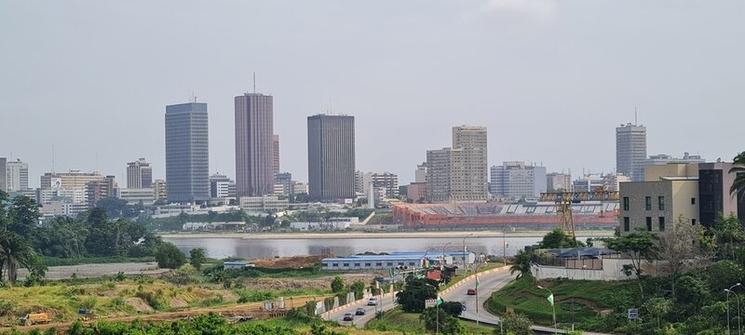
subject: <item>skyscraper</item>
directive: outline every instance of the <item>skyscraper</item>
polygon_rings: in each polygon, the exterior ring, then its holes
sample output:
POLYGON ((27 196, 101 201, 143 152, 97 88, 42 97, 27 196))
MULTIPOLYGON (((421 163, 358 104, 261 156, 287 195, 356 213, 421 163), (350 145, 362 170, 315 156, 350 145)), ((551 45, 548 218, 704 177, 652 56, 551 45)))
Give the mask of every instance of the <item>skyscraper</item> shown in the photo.
POLYGON ((134 189, 151 188, 152 184, 152 168, 149 162, 146 161, 145 158, 140 158, 136 161, 127 163, 127 189, 134 189))
POLYGON ((208 139, 208 122, 207 103, 202 103, 193 102, 166 106, 165 124, 166 150, 166 182, 168 202, 200 202, 209 200, 209 162, 208 139))
POLYGON ((616 167, 617 173, 620 173, 631 178, 632 181, 644 181, 644 168, 647 157, 646 134, 646 129, 644 126, 628 123, 616 128, 616 167))
POLYGON ((274 134, 276 135, 273 135, 273 165, 272 167, 273 175, 280 173, 280 157, 279 148, 280 150, 279 135, 274 134))
POLYGON ((308 117, 308 161, 309 195, 314 200, 330 201, 338 199, 351 198, 355 197, 355 144, 354 117, 345 115, 328 115, 321 114, 308 117))
POLYGON ((274 145, 273 136, 273 96, 256 93, 246 93, 235 97, 235 126, 236 160, 236 188, 238 197, 247 196, 258 196, 269 195, 273 193, 274 179, 273 162, 274 158, 273 149, 274 145))
POLYGON ((6 164, 6 184, 7 192, 15 192, 27 190, 30 188, 28 187, 29 183, 28 164, 18 159, 15 161, 8 161, 6 164))
POLYGON ((453 155, 455 167, 451 170, 452 175, 451 184, 451 199, 468 201, 473 200, 487 200, 488 192, 487 131, 485 127, 469 126, 457 126, 452 128, 452 144, 454 156, 453 155))

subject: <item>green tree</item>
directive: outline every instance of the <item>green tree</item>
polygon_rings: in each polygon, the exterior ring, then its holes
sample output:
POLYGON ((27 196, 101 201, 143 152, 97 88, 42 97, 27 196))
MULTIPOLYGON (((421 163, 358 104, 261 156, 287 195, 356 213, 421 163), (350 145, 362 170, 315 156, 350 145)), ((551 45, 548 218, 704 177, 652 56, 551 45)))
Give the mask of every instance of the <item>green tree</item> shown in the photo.
POLYGON ((343 291, 344 289, 344 284, 343 279, 339 276, 337 276, 332 280, 331 285, 331 291, 334 293, 338 293, 343 291))
POLYGON ((658 257, 658 251, 657 236, 645 231, 637 231, 622 236, 605 240, 607 246, 611 249, 627 255, 631 259, 631 264, 622 266, 624 273, 628 276, 635 275, 637 279, 640 292, 643 297, 644 291, 641 281, 643 273, 643 262, 651 262, 658 257))
POLYGON ((736 283, 741 283, 745 277, 745 269, 735 262, 728 260, 722 260, 713 264, 707 269, 706 274, 708 278, 708 283, 712 292, 722 293, 724 289, 728 288, 736 283))
POLYGON ((667 232, 659 237, 659 258, 664 261, 664 269, 671 275, 672 291, 672 295, 676 296, 676 284, 679 274, 690 268, 698 268, 709 263, 713 257, 713 244, 708 240, 712 240, 705 236, 703 227, 700 225, 685 224, 682 214, 678 220, 678 224, 673 225, 667 232))
POLYGON ((541 242, 539 242, 539 247, 544 249, 565 248, 571 248, 585 245, 580 241, 576 241, 561 228, 556 228, 544 236, 541 242))
POLYGON ((204 248, 194 248, 190 250, 190 257, 189 261, 192 266, 196 269, 199 270, 201 269, 201 265, 206 261, 206 252, 204 248))
POLYGON ((30 239, 33 233, 39 224, 40 213, 38 204, 32 199, 25 196, 18 196, 13 199, 8 211, 9 223, 7 227, 9 231, 13 232, 26 239, 30 239))
POLYGON ((81 223, 69 217, 57 217, 52 220, 45 221, 36 231, 33 243, 34 247, 41 255, 65 258, 71 258, 82 257, 85 253, 85 248, 84 244, 88 234, 86 227, 81 223))
POLYGON ((420 320, 423 321, 427 330, 434 331, 438 330, 442 334, 463 334, 464 328, 460 323, 458 319, 452 316, 441 309, 431 307, 424 310, 420 316, 420 320))
POLYGON ((730 173, 734 173, 736 176, 730 189, 731 194, 743 195, 745 192, 745 150, 734 157, 733 161, 733 165, 729 172, 730 173))
POLYGON ((715 237, 717 246, 720 248, 718 253, 721 258, 726 258, 735 259, 735 250, 737 245, 745 241, 745 230, 736 216, 732 215, 725 217, 720 215, 715 222, 711 230, 715 237))
POLYGON ((464 306, 461 302, 453 301, 443 302, 439 307, 439 309, 452 316, 456 316, 456 317, 462 313, 464 306))
POLYGON ((92 208, 87 214, 85 219, 89 233, 85 242, 85 246, 88 254, 95 256, 111 256, 116 253, 117 239, 117 234, 113 224, 108 221, 108 218, 105 210, 101 208, 92 208))
POLYGON ((167 242, 161 242, 156 249, 155 258, 160 268, 165 268, 176 269, 185 264, 186 262, 186 257, 174 244, 167 242))
POLYGON ((437 289, 438 284, 436 281, 424 278, 416 278, 412 276, 406 277, 404 288, 396 294, 397 301, 404 311, 409 312, 414 312, 419 313, 423 311, 425 307, 425 300, 429 299, 433 299, 437 297, 437 289))
MULTIPOLYGON (((503 327, 506 332, 516 335, 531 335, 533 334, 531 329, 532 323, 527 317, 521 314, 517 314, 513 312, 508 312, 502 316, 503 327)), ((494 333, 499 334, 500 329, 496 329, 494 333)))
POLYGON ((42 268, 44 266, 39 264, 40 260, 36 255, 30 243, 25 239, 16 233, 3 228, 0 231, 0 259, 2 259, 7 273, 8 282, 12 284, 16 283, 17 279, 17 273, 19 266, 31 269, 35 267, 42 268))
POLYGON ((656 297, 648 300, 644 303, 643 308, 648 313, 649 317, 654 317, 657 321, 657 329, 661 329, 661 320, 672 310, 673 304, 671 300, 664 298, 656 297))
POLYGON ((533 253, 529 251, 519 250, 515 256, 513 263, 510 267, 510 274, 518 273, 517 279, 524 277, 532 278, 531 265, 532 265, 533 253))
POLYGON ((128 205, 127 201, 123 199, 114 197, 107 197, 101 199, 96 203, 96 207, 104 210, 109 218, 127 218, 135 216, 135 212, 132 206, 128 205))
POLYGON ((364 282, 360 281, 356 281, 350 285, 350 291, 354 292, 355 298, 356 299, 362 299, 364 292, 365 285, 364 282))

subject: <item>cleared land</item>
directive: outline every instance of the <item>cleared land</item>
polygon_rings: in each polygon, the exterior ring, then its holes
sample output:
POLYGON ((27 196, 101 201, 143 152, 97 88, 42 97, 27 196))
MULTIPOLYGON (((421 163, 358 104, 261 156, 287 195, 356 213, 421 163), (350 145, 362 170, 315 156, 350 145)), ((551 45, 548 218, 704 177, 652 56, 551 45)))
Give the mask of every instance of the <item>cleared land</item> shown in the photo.
MULTIPOLYGON (((170 271, 166 269, 159 269, 156 262, 146 262, 144 263, 115 263, 93 264, 87 264, 63 266, 50 266, 46 273, 46 279, 52 280, 67 279, 72 277, 83 278, 95 278, 110 275, 115 275, 120 272, 122 272, 127 275, 155 275, 170 271)), ((25 277, 28 272, 26 269, 19 269, 19 277, 25 277)))
MULTIPOLYGON (((407 313, 398 308, 387 312, 379 319, 374 319, 367 324, 367 329, 372 330, 394 332, 398 334, 402 333, 409 334, 424 334, 429 332, 424 327, 424 322, 419 319, 421 314, 415 313, 407 313)), ((481 325, 477 327, 474 322, 466 321, 461 321, 461 324, 464 326, 466 334, 494 334, 494 328, 481 325)))

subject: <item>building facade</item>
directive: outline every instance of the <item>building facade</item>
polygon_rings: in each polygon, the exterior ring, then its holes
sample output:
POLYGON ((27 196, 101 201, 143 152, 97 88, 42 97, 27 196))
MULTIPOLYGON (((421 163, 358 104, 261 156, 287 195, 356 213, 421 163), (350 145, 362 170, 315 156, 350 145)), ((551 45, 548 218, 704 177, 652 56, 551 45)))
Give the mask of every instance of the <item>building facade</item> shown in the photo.
POLYGON ((273 137, 273 143, 272 141, 273 149, 273 161, 272 159, 273 164, 272 167, 273 175, 280 173, 280 148, 279 135, 274 134, 273 137))
POLYGON ((421 163, 423 164, 418 164, 415 171, 415 182, 418 183, 424 183, 426 182, 427 170, 427 166, 426 162, 421 163))
POLYGON ((547 185, 546 168, 541 166, 529 165, 522 161, 508 161, 499 166, 491 166, 491 194, 494 196, 516 199, 536 197, 547 190, 547 185))
POLYGON ((274 182, 274 152, 273 111, 273 96, 255 93, 247 93, 235 97, 235 139, 236 161, 236 184, 238 196, 260 196, 272 194, 274 182))
POLYGON ((127 188, 131 189, 148 188, 152 188, 152 168, 149 162, 146 161, 145 158, 140 158, 136 161, 130 162, 127 163, 127 188))
POLYGON ((103 180, 96 180, 86 183, 85 188, 85 196, 86 202, 89 208, 95 207, 98 202, 102 199, 112 197, 117 197, 117 185, 115 181, 115 176, 109 175, 105 176, 103 180))
POLYGON ((127 188, 119 190, 119 198, 126 201, 130 205, 142 204, 146 206, 152 205, 155 201, 155 191, 151 188, 127 188))
POLYGON ((381 189, 386 198, 396 198, 399 196, 399 192, 398 175, 388 172, 384 172, 382 173, 373 173, 371 176, 371 183, 373 187, 381 189))
POLYGON ((436 150, 427 150, 427 156, 426 195, 426 200, 432 202, 446 202, 450 200, 451 190, 451 170, 452 166, 451 157, 452 148, 444 148, 436 150))
POLYGON ((725 217, 732 215, 738 217, 738 201, 737 194, 730 194, 730 188, 736 176, 734 173, 728 173, 734 164, 731 163, 719 162, 698 164, 698 170, 700 207, 699 211, 701 223, 707 227, 712 227, 719 217, 721 215, 725 217))
POLYGON ((7 158, 4 157, 0 157, 0 191, 6 192, 8 191, 7 186, 7 158))
POLYGON ((309 195, 312 200, 328 201, 355 198, 355 142, 354 117, 345 115, 328 115, 320 114, 308 117, 308 159, 309 195))
POLYGON ((629 123, 616 128, 616 172, 630 177, 632 181, 644 181, 644 168, 647 158, 646 129, 644 126, 629 123))
MULTIPOLYGON (((6 166, 6 184, 5 192, 17 192, 24 191, 29 189, 29 181, 28 164, 18 159, 14 161, 7 161, 6 166)), ((2 164, 0 161, 0 170, 2 164)))
POLYGON ((704 159, 699 155, 692 155, 685 151, 682 158, 676 157, 666 154, 650 155, 645 161, 645 166, 665 165, 670 164, 694 164, 705 163, 705 159, 704 159))
POLYGON ((216 199, 235 198, 237 195, 236 183, 225 175, 217 173, 210 176, 210 198, 216 199))
POLYGON ((663 233, 671 228, 675 224, 699 224, 698 187, 698 180, 694 177, 663 177, 658 181, 626 182, 620 184, 620 190, 621 204, 619 214, 620 225, 619 229, 622 234, 640 230, 656 233, 663 233))
POLYGON ((566 173, 549 173, 546 175, 547 181, 547 192, 570 192, 573 190, 572 186, 571 175, 566 173))
POLYGON ((281 188, 281 196, 288 196, 293 193, 292 188, 293 184, 292 179, 292 174, 288 172, 282 172, 284 173, 279 173, 275 175, 275 187, 280 184, 281 188))
POLYGON ((462 125, 464 126, 457 126, 452 128, 452 148, 458 150, 452 151, 451 186, 451 199, 458 201, 477 201, 486 200, 488 196, 488 166, 487 143, 487 129, 484 127, 462 125))
POLYGON ((209 160, 208 119, 207 104, 194 102, 166 106, 165 122, 166 126, 165 136, 166 140, 166 166, 167 196, 169 202, 183 203, 190 202, 203 202, 209 200, 209 160))
POLYGON ((161 179, 157 179, 153 181, 153 185, 152 185, 154 200, 157 202, 163 202, 167 201, 167 189, 166 182, 161 179))

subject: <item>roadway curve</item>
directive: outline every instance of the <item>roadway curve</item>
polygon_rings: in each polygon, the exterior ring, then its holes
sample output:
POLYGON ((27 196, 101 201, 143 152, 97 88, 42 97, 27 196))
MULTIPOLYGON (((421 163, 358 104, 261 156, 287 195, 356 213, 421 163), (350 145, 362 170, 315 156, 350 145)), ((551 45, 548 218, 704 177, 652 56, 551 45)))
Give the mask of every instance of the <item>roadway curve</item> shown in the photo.
MULTIPOLYGON (((468 288, 475 288, 475 278, 473 275, 460 282, 455 286, 442 292, 440 295, 445 301, 458 301, 466 305, 466 309, 460 316, 460 318, 498 326, 500 321, 499 317, 488 312, 483 306, 492 293, 500 289, 517 277, 509 273, 509 267, 503 267, 478 274, 479 280, 478 302, 475 295, 467 295, 468 288), (478 315, 476 311, 478 305, 478 315)), ((537 334, 565 334, 569 331, 542 326, 534 325, 530 328, 537 334)), ((586 335, 610 335, 608 334, 589 332, 582 332, 586 335)))
POLYGON ((383 312, 388 311, 396 307, 395 300, 395 293, 389 293, 382 296, 378 296, 378 306, 367 306, 368 299, 366 298, 354 302, 340 307, 323 314, 322 318, 326 320, 338 322, 341 325, 350 326, 354 326, 358 328, 364 328, 367 323, 375 317, 377 312, 382 310, 383 312), (344 321, 343 317, 345 313, 351 313, 355 316, 353 321, 344 321), (355 314, 357 308, 363 308, 365 311, 365 315, 360 316, 355 314))

